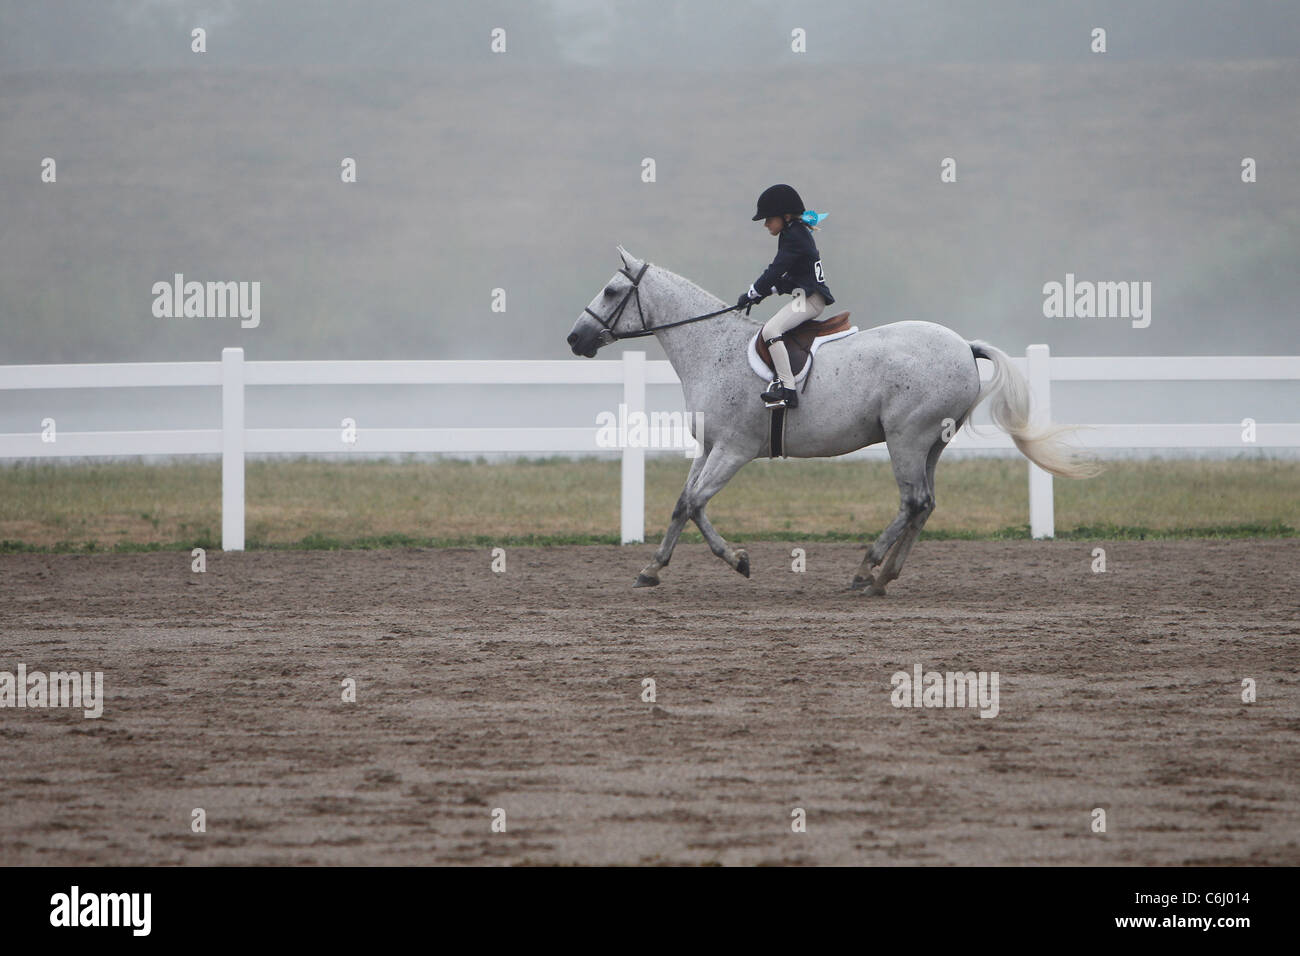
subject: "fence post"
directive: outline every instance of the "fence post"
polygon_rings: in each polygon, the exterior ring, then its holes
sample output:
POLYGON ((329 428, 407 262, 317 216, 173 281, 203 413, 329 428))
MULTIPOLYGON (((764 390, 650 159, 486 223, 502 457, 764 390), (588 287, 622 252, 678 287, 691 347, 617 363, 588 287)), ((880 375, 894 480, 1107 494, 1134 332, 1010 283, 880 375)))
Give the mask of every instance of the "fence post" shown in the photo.
MULTIPOLYGON (((645 448, 632 448, 626 439, 632 430, 630 426, 624 429, 621 471, 621 540, 623 544, 644 542, 645 480, 645 448)), ((646 353, 642 351, 626 351, 623 355, 623 402, 629 423, 636 412, 644 416, 646 410, 646 353)))
MULTIPOLYGON (((1054 537, 1054 492, 1052 475, 1031 462, 1027 465, 1029 469, 1029 503, 1031 536, 1036 539, 1054 537)), ((1026 353, 1028 380, 1031 387, 1033 404, 1032 423, 1038 426, 1045 426, 1051 423, 1051 398, 1050 351, 1046 344, 1027 346, 1026 353)))
POLYGON ((222 551, 243 551, 245 543, 245 493, 244 486, 245 414, 243 348, 223 348, 222 356, 222 551))

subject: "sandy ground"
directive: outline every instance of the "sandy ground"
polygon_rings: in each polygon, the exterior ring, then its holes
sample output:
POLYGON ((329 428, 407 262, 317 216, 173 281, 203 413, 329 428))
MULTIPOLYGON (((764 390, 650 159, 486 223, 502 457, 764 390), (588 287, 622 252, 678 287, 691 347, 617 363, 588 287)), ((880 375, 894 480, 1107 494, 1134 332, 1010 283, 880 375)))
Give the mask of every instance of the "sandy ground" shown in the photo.
POLYGON ((79 556, 0 555, 0 670, 102 670, 106 695, 102 719, 65 709, 0 709, 0 864, 321 864, 713 863, 885 864, 1300 864, 1300 540, 1107 542, 1107 573, 1090 572, 1092 542, 921 542, 886 599, 842 590, 863 552, 850 545, 808 545, 806 574, 791 573, 789 544, 749 544, 755 577, 743 580, 697 544, 680 547, 658 590, 630 588, 650 546, 510 549, 505 573, 492 573, 487 550, 210 554, 206 574, 191 573, 188 554, 79 556), (999 714, 986 720, 971 708, 894 708, 890 675, 919 663, 927 669, 999 672, 999 714), (1257 681, 1258 702, 1242 703, 1241 681, 1257 681), (192 809, 206 810, 206 833, 191 832, 192 809), (807 832, 792 832, 792 809, 805 809, 807 832), (641 701, 645 677, 656 680, 657 702, 641 701), (357 702, 342 701, 344 678, 356 680, 357 702), (1106 810, 1106 834, 1090 829, 1097 807, 1106 810), (506 832, 491 831, 493 809, 505 810, 506 832))

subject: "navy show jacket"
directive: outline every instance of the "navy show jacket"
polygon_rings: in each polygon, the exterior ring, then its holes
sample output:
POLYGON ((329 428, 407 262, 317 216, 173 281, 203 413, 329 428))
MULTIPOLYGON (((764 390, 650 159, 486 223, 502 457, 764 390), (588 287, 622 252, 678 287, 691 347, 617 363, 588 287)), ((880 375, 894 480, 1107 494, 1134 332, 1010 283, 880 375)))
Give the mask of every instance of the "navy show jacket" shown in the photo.
POLYGON ((790 294, 797 288, 802 288, 806 295, 815 292, 819 293, 828 305, 835 301, 825 282, 819 253, 808 225, 801 220, 796 219, 789 223, 779 234, 777 256, 753 284, 753 289, 761 296, 772 294, 790 294))

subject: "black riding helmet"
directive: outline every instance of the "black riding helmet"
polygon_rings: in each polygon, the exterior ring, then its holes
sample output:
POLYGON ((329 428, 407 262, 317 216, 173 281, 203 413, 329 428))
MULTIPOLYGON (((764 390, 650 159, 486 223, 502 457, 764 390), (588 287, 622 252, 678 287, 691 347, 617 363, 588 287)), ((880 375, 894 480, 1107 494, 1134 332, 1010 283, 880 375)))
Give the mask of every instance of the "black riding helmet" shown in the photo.
POLYGON ((757 200, 757 210, 752 221, 761 221, 773 216, 782 216, 788 212, 797 216, 805 212, 805 207, 797 191, 791 186, 784 184, 777 184, 765 189, 757 200))

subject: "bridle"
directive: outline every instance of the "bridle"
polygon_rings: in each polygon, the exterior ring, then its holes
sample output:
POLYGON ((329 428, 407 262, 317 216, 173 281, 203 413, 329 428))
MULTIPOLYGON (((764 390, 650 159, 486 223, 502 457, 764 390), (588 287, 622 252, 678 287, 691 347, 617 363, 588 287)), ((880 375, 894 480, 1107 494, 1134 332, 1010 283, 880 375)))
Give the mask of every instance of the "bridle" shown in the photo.
POLYGON ((732 306, 710 313, 652 327, 647 326, 639 297, 639 284, 651 263, 645 262, 634 277, 625 265, 618 271, 629 279, 631 284, 619 303, 607 318, 603 318, 587 307, 583 311, 594 318, 610 341, 650 336, 661 330, 711 318, 736 310, 738 306, 732 306), (641 330, 629 332, 615 332, 614 328, 633 295, 636 299, 636 304, 641 325, 641 330))

